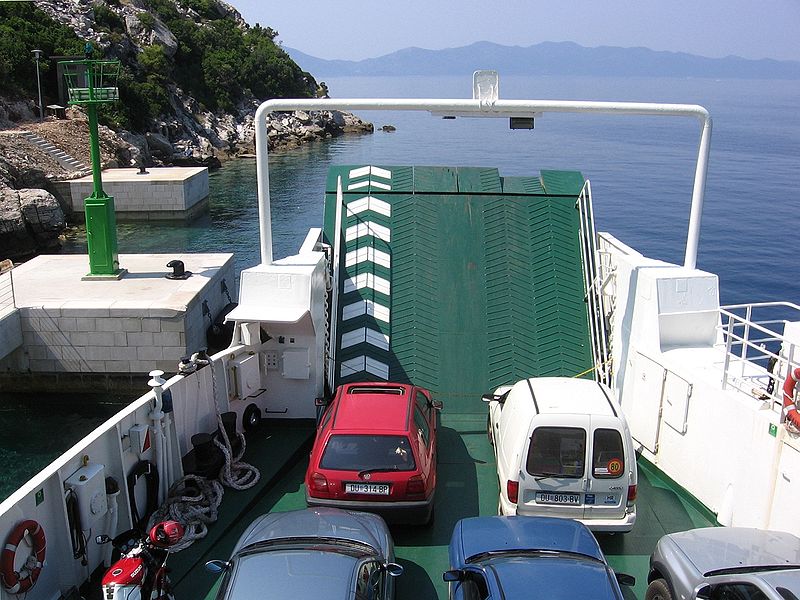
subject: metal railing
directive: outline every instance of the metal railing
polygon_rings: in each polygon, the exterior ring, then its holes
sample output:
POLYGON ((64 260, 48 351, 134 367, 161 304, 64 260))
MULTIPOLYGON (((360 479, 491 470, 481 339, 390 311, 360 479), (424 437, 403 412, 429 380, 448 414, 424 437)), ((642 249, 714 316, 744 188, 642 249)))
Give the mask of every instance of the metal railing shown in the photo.
POLYGON ((793 340, 786 335, 787 323, 800 322, 800 306, 789 302, 764 303, 729 305, 720 308, 720 339, 725 348, 722 383, 723 389, 734 388, 759 400, 769 402, 774 410, 780 413, 783 403, 782 386, 788 372, 800 366, 800 325, 793 340))
POLYGON ((606 314, 603 306, 602 279, 594 223, 590 182, 586 180, 577 201, 580 218, 580 243, 584 268, 584 278, 592 352, 594 362, 595 379, 610 386, 611 373, 609 357, 608 336, 606 324, 606 314))

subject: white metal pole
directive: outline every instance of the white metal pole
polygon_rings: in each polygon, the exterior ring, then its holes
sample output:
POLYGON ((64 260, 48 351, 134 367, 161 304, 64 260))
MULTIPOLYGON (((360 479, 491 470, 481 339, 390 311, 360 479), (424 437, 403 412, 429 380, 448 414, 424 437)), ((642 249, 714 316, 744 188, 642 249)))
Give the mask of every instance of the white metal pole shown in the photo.
POLYGON ((474 117, 491 117, 532 116, 548 112, 691 117, 699 119, 703 125, 698 152, 685 254, 685 266, 695 268, 709 151, 712 122, 707 109, 698 105, 621 102, 527 100, 498 100, 491 102, 469 99, 274 99, 262 103, 256 111, 256 143, 259 215, 262 263, 269 264, 272 260, 272 249, 266 121, 267 115, 276 111, 340 110, 344 111, 367 110, 394 111, 427 111, 435 114, 474 117))
POLYGON ((332 260, 332 286, 333 290, 330 319, 329 360, 328 372, 330 389, 334 391, 335 375, 335 351, 337 347, 339 283, 342 240, 342 225, 344 206, 341 175, 337 179, 337 186, 335 220, 332 260))
POLYGON ((38 97, 39 107, 39 113, 40 121, 43 121, 44 116, 43 111, 43 106, 41 89, 40 78, 39 62, 42 51, 40 50, 33 50, 35 57, 37 80, 38 97))
POLYGON ((704 194, 710 150, 710 141, 712 129, 712 120, 707 111, 702 120, 702 129, 699 148, 692 194, 692 200, 685 253, 684 266, 691 268, 696 268, 696 262, 704 198, 704 194))

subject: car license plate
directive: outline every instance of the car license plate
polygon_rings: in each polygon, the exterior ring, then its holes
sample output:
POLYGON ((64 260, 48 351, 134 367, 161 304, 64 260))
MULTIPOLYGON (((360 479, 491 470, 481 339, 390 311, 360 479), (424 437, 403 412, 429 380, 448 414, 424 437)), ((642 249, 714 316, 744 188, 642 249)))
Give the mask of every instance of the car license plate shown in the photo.
POLYGON ((574 493, 559 493, 537 492, 535 498, 537 503, 553 504, 580 505, 580 494, 574 493))
POLYGON ((345 492, 351 494, 382 495, 389 495, 389 484, 356 483, 345 483, 345 492))

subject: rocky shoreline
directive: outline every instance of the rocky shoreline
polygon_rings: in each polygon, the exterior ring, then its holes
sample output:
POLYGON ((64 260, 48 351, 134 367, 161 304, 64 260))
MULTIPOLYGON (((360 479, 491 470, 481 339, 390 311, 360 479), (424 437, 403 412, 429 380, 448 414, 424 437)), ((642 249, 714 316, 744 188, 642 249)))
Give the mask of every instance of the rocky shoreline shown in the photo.
MULTIPOLYGON (((69 171, 49 154, 30 141, 24 132, 31 132, 82 163, 88 168, 90 164, 88 125, 84 114, 79 109, 68 109, 66 119, 49 118, 42 122, 34 120, 30 104, 0 102, 0 234, 0 259, 24 260, 39 253, 56 251, 70 217, 63 202, 54 194, 53 181, 71 179, 87 174, 85 170, 69 171)), ((170 165, 219 167, 222 161, 255 153, 254 103, 253 107, 242 107, 238 115, 218 115, 200 111, 179 123, 163 122, 155 131, 139 134, 124 131, 117 133, 105 127, 100 127, 101 160, 103 168, 170 165)), ((271 114, 267 124, 269 151, 296 147, 306 143, 353 133, 373 133, 373 125, 350 114, 337 111, 302 112, 271 114)))

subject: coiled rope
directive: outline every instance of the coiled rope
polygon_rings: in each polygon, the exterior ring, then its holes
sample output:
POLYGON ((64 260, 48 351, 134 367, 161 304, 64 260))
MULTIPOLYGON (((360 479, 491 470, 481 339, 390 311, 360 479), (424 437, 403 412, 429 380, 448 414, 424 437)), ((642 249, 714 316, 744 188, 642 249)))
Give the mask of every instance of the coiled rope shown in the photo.
POLYGON ((221 503, 223 494, 223 486, 218 480, 208 479, 195 475, 187 475, 177 481, 169 488, 166 501, 151 516, 148 526, 148 530, 160 521, 169 520, 175 520, 185 525, 185 534, 179 542, 171 546, 167 550, 172 553, 182 550, 191 545, 196 539, 200 539, 206 536, 208 532, 207 525, 216 521, 218 517, 218 508, 221 503))
POLYGON ((225 458, 225 463, 219 474, 219 479, 224 486, 239 490, 248 489, 256 484, 260 479, 260 472, 256 467, 241 461, 246 449, 246 442, 243 434, 237 432, 237 438, 240 443, 240 451, 233 457, 232 446, 220 415, 218 413, 218 422, 222 440, 215 438, 214 443, 222 452, 225 458))
MULTIPOLYGON (((254 486, 260 479, 260 471, 255 467, 241 460, 246 450, 246 443, 244 434, 236 433, 241 449, 234 455, 231 442, 224 426, 220 412, 217 409, 218 430, 221 436, 213 441, 223 454, 225 461, 217 479, 209 479, 196 475, 187 475, 177 481, 169 488, 165 502, 151 516, 148 526, 148 531, 157 523, 164 520, 176 520, 185 526, 185 534, 181 540, 167 549, 171 553, 177 552, 190 546, 195 540, 205 537, 208 532, 208 524, 215 522, 218 517, 218 511, 224 492, 223 486, 239 490, 244 490, 254 486)), ((204 365, 211 368, 212 388, 216 399, 216 382, 214 365, 209 361, 203 361, 204 365)))

